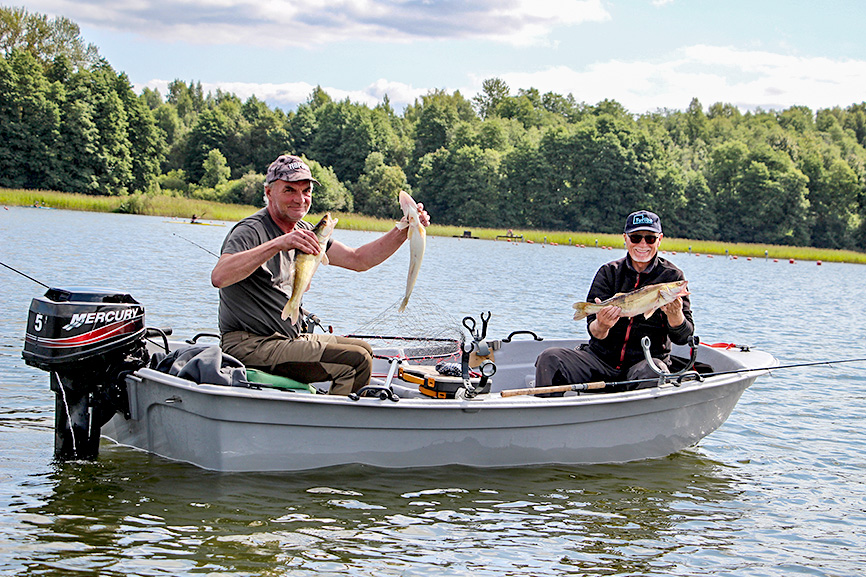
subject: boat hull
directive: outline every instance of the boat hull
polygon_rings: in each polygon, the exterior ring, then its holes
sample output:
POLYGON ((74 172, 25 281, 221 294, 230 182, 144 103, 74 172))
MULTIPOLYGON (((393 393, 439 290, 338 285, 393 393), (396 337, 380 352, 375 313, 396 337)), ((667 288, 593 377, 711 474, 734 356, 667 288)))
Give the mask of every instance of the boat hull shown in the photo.
MULTIPOLYGON (((406 398, 396 401, 365 397, 355 401, 348 398, 264 389, 258 390, 199 384, 144 368, 126 378, 131 418, 117 414, 103 428, 103 435, 113 441, 207 469, 223 471, 293 471, 356 463, 392 468, 462 465, 489 467, 553 464, 587 464, 624 462, 664 456, 693 445, 725 422, 743 393, 762 372, 735 373, 676 385, 669 384, 631 392, 543 398, 531 396, 502 397, 496 392, 470 400, 406 398)), ((574 342, 518 342, 497 352, 497 365, 503 367, 498 389, 523 387, 530 375, 531 363, 542 348, 574 342)), ((701 350, 717 371, 768 366, 776 361, 769 355, 755 351, 743 360, 744 353, 701 350)))

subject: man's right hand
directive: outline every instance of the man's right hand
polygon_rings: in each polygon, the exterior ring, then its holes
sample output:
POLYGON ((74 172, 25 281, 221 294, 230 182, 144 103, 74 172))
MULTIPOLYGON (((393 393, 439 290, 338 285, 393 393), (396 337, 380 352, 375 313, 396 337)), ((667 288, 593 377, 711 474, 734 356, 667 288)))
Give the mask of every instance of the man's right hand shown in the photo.
POLYGON ((312 230, 302 229, 296 229, 279 237, 279 247, 281 251, 295 250, 314 255, 318 254, 320 250, 318 239, 312 230))
MULTIPOLYGON (((601 308, 596 314, 596 317, 589 327, 591 334, 596 338, 600 340, 607 338, 609 331, 619 320, 622 308, 612 305, 601 308)), ((595 300, 598 305, 602 302, 598 297, 595 300)))
MULTIPOLYGON (((621 315, 622 309, 619 307, 613 305, 609 305, 601 309, 596 315, 596 319, 599 324, 599 328, 606 332, 614 326, 618 321, 621 315)), ((600 304, 600 299, 596 298, 596 302, 600 304)))

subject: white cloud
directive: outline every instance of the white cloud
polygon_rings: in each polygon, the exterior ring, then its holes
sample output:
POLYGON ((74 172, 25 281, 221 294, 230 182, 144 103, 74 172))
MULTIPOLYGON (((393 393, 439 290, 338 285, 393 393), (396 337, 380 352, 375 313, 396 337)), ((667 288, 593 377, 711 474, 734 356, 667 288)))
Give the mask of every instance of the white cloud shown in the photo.
MULTIPOLYGON (((848 105, 863 101, 862 87, 866 85, 866 61, 797 57, 768 52, 739 50, 727 47, 696 45, 679 50, 670 59, 651 62, 614 60, 596 63, 580 71, 564 66, 551 67, 535 72, 502 72, 467 79, 467 86, 436 87, 451 92, 459 89, 467 99, 480 92, 482 80, 494 76, 501 78, 509 85, 513 94, 519 89, 535 88, 544 93, 573 94, 576 100, 594 104, 606 99, 616 100, 632 113, 641 113, 665 108, 684 110, 696 96, 705 107, 717 102, 731 103, 742 110, 787 108, 794 105, 805 105, 814 109, 848 105)), ((306 82, 278 83, 202 82, 204 92, 215 92, 217 88, 235 94, 244 100, 251 95, 287 110, 307 100, 315 86, 306 82)), ((354 90, 322 86, 334 100, 348 99, 371 106, 381 103, 386 94, 397 113, 434 87, 417 87, 395 80, 381 78, 362 89, 354 90)), ((169 82, 165 80, 154 80, 135 88, 157 88, 164 96, 169 82)))
MULTIPOLYGON (((273 106, 278 106, 286 110, 295 109, 297 105, 307 101, 316 86, 305 82, 283 83, 208 82, 200 82, 204 93, 216 93, 217 89, 236 95, 243 101, 253 96, 273 106)), ((429 89, 415 88, 404 83, 380 79, 361 90, 347 90, 335 87, 322 86, 322 88, 333 100, 343 100, 347 98, 352 102, 365 104, 372 107, 382 103, 386 93, 394 110, 399 114, 407 104, 413 103, 415 99, 427 93, 429 89)), ((158 90, 164 97, 167 93, 170 80, 154 79, 142 85, 135 86, 135 90, 139 92, 145 87, 158 90)))
MULTIPOLYGON (((863 88, 866 84, 866 61, 791 56, 769 52, 740 50, 728 47, 698 45, 681 49, 667 61, 611 61, 596 63, 581 71, 559 66, 536 72, 505 72, 498 74, 513 89, 534 87, 543 92, 572 93, 578 101, 594 104, 606 98, 616 100, 632 112, 638 113, 664 108, 685 109, 693 97, 697 97, 705 107, 716 102, 730 103, 742 109, 779 109, 803 104, 814 109, 849 105, 863 100, 863 88)), ((476 78, 470 94, 477 92, 483 79, 476 78)))
POLYGON ((138 35, 166 42, 180 41, 197 44, 253 45, 277 47, 319 45, 350 39, 371 41, 404 42, 420 39, 482 39, 514 44, 543 43, 554 28, 587 22, 608 20, 610 16, 599 0, 474 0, 439 2, 419 0, 146 0, 31 0, 28 10, 62 15, 80 24, 138 35))

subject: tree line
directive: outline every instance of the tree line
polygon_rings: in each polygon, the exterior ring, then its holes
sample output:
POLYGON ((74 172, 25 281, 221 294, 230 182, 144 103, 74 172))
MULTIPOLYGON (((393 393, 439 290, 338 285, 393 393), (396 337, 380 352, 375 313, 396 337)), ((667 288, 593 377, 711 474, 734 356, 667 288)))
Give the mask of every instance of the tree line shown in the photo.
POLYGON ((397 192, 403 189, 425 204, 436 222, 471 227, 529 228, 617 233, 629 211, 644 207, 661 214, 667 235, 705 240, 766 243, 866 250, 866 102, 814 111, 804 106, 741 113, 733 104, 715 103, 706 108, 695 98, 685 110, 661 110, 636 116, 612 99, 589 105, 574 98, 532 88, 515 91, 499 78, 485 80, 480 93, 471 97, 434 89, 397 114, 386 97, 375 107, 332 98, 318 86, 296 110, 287 112, 252 97, 244 101, 228 92, 204 93, 200 83, 174 80, 164 95, 147 88, 137 95, 125 74, 115 71, 92 45, 85 45, 74 22, 31 14, 20 8, 1 8, 0 19, 0 186, 108 195, 171 194, 262 206, 263 172, 277 155, 287 152, 305 156, 321 186, 315 190, 313 210, 350 211, 387 218, 398 216, 397 192))

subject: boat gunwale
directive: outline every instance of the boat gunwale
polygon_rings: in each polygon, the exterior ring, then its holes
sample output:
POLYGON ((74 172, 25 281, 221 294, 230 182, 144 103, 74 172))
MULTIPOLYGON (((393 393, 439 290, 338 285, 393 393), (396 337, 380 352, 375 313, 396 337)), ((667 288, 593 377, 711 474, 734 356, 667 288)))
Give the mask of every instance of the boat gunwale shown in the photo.
POLYGON ((520 409, 572 406, 606 406, 615 404, 677 396, 697 390, 703 391, 728 386, 736 382, 749 380, 748 387, 760 376, 769 373, 770 369, 756 370, 744 367, 742 371, 701 380, 691 380, 678 384, 669 382, 661 385, 630 391, 569 395, 558 397, 540 397, 533 395, 517 395, 503 398, 499 392, 479 395, 473 399, 400 398, 398 402, 371 397, 362 397, 356 400, 343 396, 297 392, 268 388, 252 389, 213 384, 200 383, 151 369, 141 369, 132 374, 144 383, 152 381, 205 396, 255 400, 261 400, 318 405, 356 406, 365 408, 443 410, 520 409))

